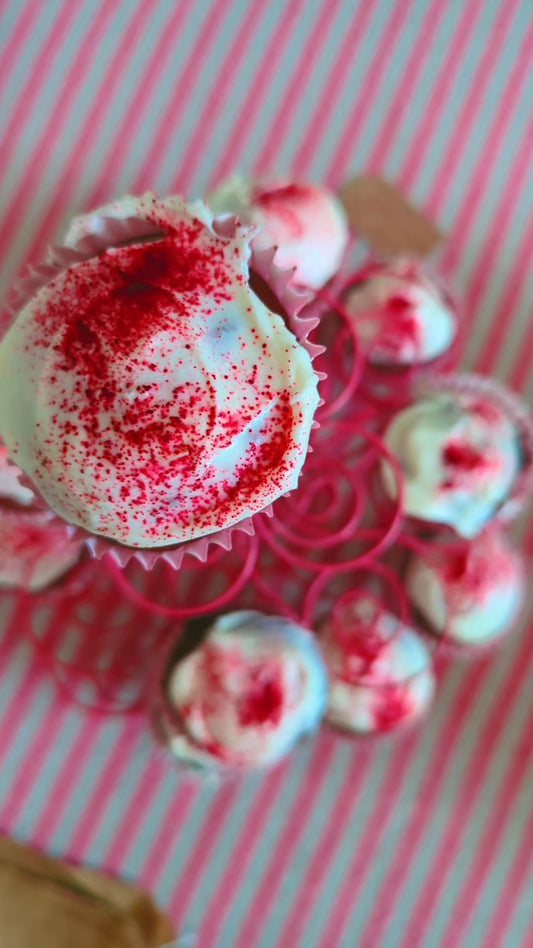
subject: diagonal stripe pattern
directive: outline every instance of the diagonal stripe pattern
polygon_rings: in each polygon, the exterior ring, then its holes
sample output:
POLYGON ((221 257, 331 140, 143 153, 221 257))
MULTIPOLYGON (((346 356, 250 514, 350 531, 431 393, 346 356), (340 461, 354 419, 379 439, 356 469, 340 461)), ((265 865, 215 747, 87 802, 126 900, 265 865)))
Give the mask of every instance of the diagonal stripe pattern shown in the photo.
MULTIPOLYGON (((392 177, 444 225, 450 238, 441 260, 464 294, 471 320, 464 353, 467 364, 495 374, 533 400, 531 89, 532 85, 533 13, 529 0, 404 0, 46 0, 1 0, 0 7, 0 292, 3 298, 25 263, 39 261, 49 243, 58 238, 70 214, 128 190, 178 190, 195 197, 234 169, 302 175, 335 184, 361 168, 392 177)), ((200 948, 525 948, 533 942, 532 804, 533 642, 527 621, 494 660, 478 659, 444 668, 437 704, 421 729, 391 739, 356 743, 324 731, 271 774, 214 784, 179 775, 154 747, 140 717, 107 717, 73 707, 52 685, 19 635, 27 619, 24 603, 7 594, 0 597, 0 827, 49 850, 135 877, 167 903, 181 929, 196 931, 200 948)), ((520 525, 529 549, 533 549, 533 528, 520 525)))

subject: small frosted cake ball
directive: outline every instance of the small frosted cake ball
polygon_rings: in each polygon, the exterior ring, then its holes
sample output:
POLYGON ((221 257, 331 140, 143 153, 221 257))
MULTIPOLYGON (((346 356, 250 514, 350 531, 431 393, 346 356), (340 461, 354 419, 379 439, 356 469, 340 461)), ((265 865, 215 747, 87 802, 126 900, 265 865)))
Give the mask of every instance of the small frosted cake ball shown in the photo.
POLYGON ((0 588, 20 588, 35 592, 39 591, 56 582, 78 562, 81 551, 81 542, 69 539, 63 526, 53 522, 47 512, 41 511, 0 507, 0 588))
POLYGON ((4 445, 0 444, 0 501, 8 500, 15 504, 25 506, 31 504, 34 498, 33 492, 30 489, 19 482, 19 477, 22 473, 20 468, 12 464, 8 463, 9 454, 7 449, 4 445))
POLYGON ((522 559, 500 530, 491 528, 461 549, 436 549, 434 561, 430 563, 417 556, 412 558, 407 571, 406 583, 412 601, 434 631, 443 632, 453 640, 467 644, 479 644, 489 642, 509 630, 522 604, 524 592, 524 569, 522 559))
POLYGON ((213 623, 201 645, 177 663, 169 672, 167 683, 167 711, 162 727, 170 749, 180 760, 200 766, 250 768, 273 764, 286 755, 300 738, 317 727, 324 713, 327 701, 327 676, 320 653, 310 632, 284 618, 265 615, 254 611, 242 611, 221 616, 213 623))
MULTIPOLYGON (((386 430, 385 442, 400 464, 403 476, 403 500, 405 513, 425 521, 449 525, 466 538, 474 537, 493 519, 513 488, 522 468, 522 449, 516 426, 506 413, 485 394, 444 391, 429 394, 396 415, 386 430)), ((385 462, 382 468, 384 483, 390 496, 396 497, 397 485, 391 466, 385 462)))
MULTIPOLYGON (((12 457, 30 477, 53 511, 68 522, 124 546, 145 549, 168 546, 216 533, 251 516, 297 485, 318 401, 317 382, 309 354, 276 314, 270 312, 249 287, 250 231, 239 227, 230 238, 217 233, 204 204, 185 205, 178 197, 162 202, 148 194, 113 204, 114 227, 129 219, 161 237, 113 247, 62 270, 22 309, 0 344, 0 430, 12 457)), ((92 228, 89 215, 71 230, 69 242, 83 241, 83 233, 92 228)))
POLYGON ((354 283, 344 295, 343 304, 355 323, 369 360, 373 363, 387 365, 406 365, 428 362, 443 354, 450 346, 456 334, 456 317, 450 305, 444 298, 438 287, 427 277, 419 264, 406 260, 399 260, 394 262, 371 265, 361 272, 361 279, 354 283))
POLYGON ((331 191, 323 187, 283 180, 273 181, 249 180, 236 176, 225 182, 207 197, 207 201, 215 216, 235 215, 244 223, 260 227, 253 245, 259 249, 277 248, 276 263, 283 268, 296 268, 295 281, 303 286, 319 288, 329 281, 339 268, 348 240, 348 224, 342 204, 331 191))
POLYGON ((340 600, 331 615, 320 630, 320 638, 330 678, 330 694, 327 718, 329 722, 344 729, 362 733, 383 732, 391 730, 417 718, 425 712, 431 703, 435 688, 435 681, 429 652, 417 634, 391 614, 383 610, 378 602, 368 595, 355 599, 340 600))

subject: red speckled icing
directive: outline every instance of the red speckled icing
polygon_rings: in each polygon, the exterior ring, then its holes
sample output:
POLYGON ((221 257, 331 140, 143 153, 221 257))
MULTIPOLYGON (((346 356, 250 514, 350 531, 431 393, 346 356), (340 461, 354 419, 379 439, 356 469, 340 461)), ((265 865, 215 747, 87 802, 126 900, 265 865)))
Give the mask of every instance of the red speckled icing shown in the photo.
POLYGON ((170 747, 177 757, 190 763, 209 765, 257 766, 272 763, 283 757, 302 734, 316 727, 325 709, 327 686, 326 672, 311 633, 286 619, 253 611, 242 611, 219 617, 209 628, 206 639, 192 652, 184 657, 171 669, 168 684, 168 705, 163 726, 170 747))
POLYGON ((469 644, 483 643, 499 636, 510 628, 522 603, 524 591, 524 566, 521 556, 512 546, 504 533, 496 527, 485 531, 473 541, 460 547, 436 546, 432 557, 414 556, 409 563, 406 580, 409 593, 420 612, 434 631, 445 633, 450 639, 469 644))
POLYGON ((383 609, 380 603, 370 595, 357 592, 343 596, 335 605, 330 616, 321 627, 320 636, 330 679, 330 693, 327 717, 330 722, 343 728, 359 732, 387 732, 420 715, 430 704, 434 689, 434 679, 429 654, 422 640, 409 628, 383 609))
MULTIPOLYGON (((442 391, 433 391, 393 417, 385 433, 385 441, 400 463, 404 475, 405 509, 408 514, 426 520, 450 525, 463 537, 475 537, 495 516, 519 477, 522 461, 520 433, 512 419, 490 396, 483 398, 481 393, 447 390, 445 386, 442 391)), ((383 472, 387 490, 392 494, 395 488, 389 471, 384 465, 383 472)))
POLYGON ((117 247, 70 267, 42 289, 21 313, 0 348, 2 403, 0 423, 13 456, 30 475, 51 507, 68 521, 126 545, 140 547, 162 546, 205 535, 232 524, 261 509, 295 485, 306 453, 313 413, 318 399, 310 357, 285 327, 281 318, 269 312, 248 287, 249 233, 242 229, 229 239, 214 233, 202 204, 188 209, 177 199, 162 203, 149 196, 136 205, 165 237, 154 242, 117 247))
POLYGON ((361 270, 344 293, 344 304, 356 327, 369 361, 376 364, 400 366, 428 362, 440 356, 450 348, 457 332, 456 317, 450 305, 418 262, 399 258, 391 262, 370 264, 361 270))

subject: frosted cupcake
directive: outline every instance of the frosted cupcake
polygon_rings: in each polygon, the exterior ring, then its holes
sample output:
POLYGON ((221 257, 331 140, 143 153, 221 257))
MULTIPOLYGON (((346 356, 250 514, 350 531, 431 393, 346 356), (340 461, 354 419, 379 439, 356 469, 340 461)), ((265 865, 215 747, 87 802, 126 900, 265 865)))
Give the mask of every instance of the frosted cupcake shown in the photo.
POLYGON ((55 522, 46 511, 40 511, 18 508, 0 507, 0 589, 22 589, 32 592, 38 592, 57 582, 76 565, 80 557, 82 546, 81 542, 70 539, 62 527, 55 522))
POLYGON ((524 594, 524 567, 522 559, 501 530, 494 529, 483 532, 477 539, 461 548, 437 548, 432 562, 417 556, 412 558, 407 571, 406 584, 411 599, 432 630, 438 633, 445 633, 451 640, 472 645, 489 643, 509 630, 520 609, 524 594))
MULTIPOLYGON (((465 538, 473 538, 500 513, 523 479, 525 468, 531 464, 525 453, 525 438, 529 438, 530 421, 522 418, 508 395, 494 384, 474 377, 459 377, 442 383, 443 389, 431 391, 394 417, 385 433, 385 443, 398 460, 403 474, 403 500, 405 513, 424 521, 448 525, 465 538)), ((385 487, 390 496, 396 496, 397 486, 391 467, 384 462, 382 470, 385 487)))
POLYGON ((327 699, 327 675, 318 649, 310 632, 286 619, 251 611, 241 611, 219 617, 209 628, 201 644, 168 668, 163 685, 165 693, 164 710, 158 726, 170 751, 183 763, 210 768, 254 768, 274 764, 284 757, 301 737, 317 728, 325 710, 327 699))
POLYGON ((82 218, 69 234, 73 262, 41 288, 19 314, 0 345, 0 428, 12 457, 28 475, 50 508, 69 524, 114 543, 139 550, 168 547, 215 533, 252 515, 295 486, 305 457, 318 394, 310 356, 277 315, 269 311, 248 285, 251 232, 233 227, 231 237, 216 233, 204 204, 185 205, 179 197, 160 202, 151 194, 113 204, 114 220, 96 213, 96 222, 102 221, 104 243, 113 227, 117 245, 93 255, 95 225, 82 218))
POLYGON ((65 531, 49 513, 35 508, 33 492, 21 482, 22 471, 11 462, 6 447, 0 444, 0 589, 22 589, 32 592, 38 592, 55 583, 74 567, 81 555, 81 543, 70 539, 65 531))
POLYGON ((389 731, 419 718, 428 708, 434 695, 435 680, 429 653, 423 642, 415 632, 381 607, 380 603, 369 595, 343 597, 320 629, 320 640, 330 679, 330 691, 327 720, 338 727, 359 733, 376 733, 389 731))
POLYGON ((0 443, 0 504, 7 501, 17 505, 26 506, 32 503, 34 496, 30 488, 21 483, 22 470, 10 462, 8 451, 6 447, 0 443))
POLYGON ((244 223, 260 228, 253 242, 256 249, 276 247, 276 263, 283 269, 295 268, 294 280, 305 287, 319 288, 329 281, 339 269, 349 236, 346 216, 342 205, 332 192, 325 188, 308 184, 291 182, 287 180, 268 181, 261 179, 251 180, 235 176, 222 184, 206 198, 214 216, 235 215, 244 223))
POLYGON ((457 320, 451 302, 428 276, 420 264, 414 261, 401 259, 392 262, 371 264, 358 273, 343 297, 344 307, 354 322, 368 360, 375 365, 406 366, 430 362, 445 353, 451 346, 457 331, 457 320))

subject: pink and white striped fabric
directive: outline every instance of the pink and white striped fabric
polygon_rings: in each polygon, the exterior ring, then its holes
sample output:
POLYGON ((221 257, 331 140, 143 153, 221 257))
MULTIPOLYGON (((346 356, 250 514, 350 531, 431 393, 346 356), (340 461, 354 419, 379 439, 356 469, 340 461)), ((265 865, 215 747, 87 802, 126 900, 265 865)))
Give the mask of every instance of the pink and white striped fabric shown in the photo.
MULTIPOLYGON (((530 258, 533 247, 532 83, 533 11, 529 0, 227 0, 0 0, 0 291, 4 299, 23 263, 38 260, 72 213, 126 191, 177 190, 196 197, 234 169, 287 172, 336 184, 355 171, 368 170, 393 178, 440 222, 450 237, 442 262, 464 294, 471 319, 465 363, 498 375, 533 401, 533 289, 530 258)), ((43 848, 137 878, 169 906, 181 930, 196 931, 199 948, 501 948, 533 945, 533 630, 528 621, 497 655, 448 667, 433 712, 420 730, 387 740, 353 742, 325 731, 274 772, 216 786, 181 777, 156 752, 141 718, 86 714, 60 695, 24 640, 28 606, 13 595, 0 596, 0 827, 43 848)), ((526 548, 533 553, 533 526, 521 526, 526 548)))

